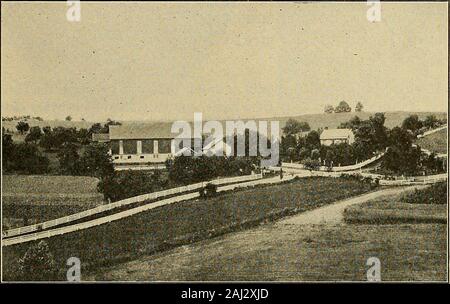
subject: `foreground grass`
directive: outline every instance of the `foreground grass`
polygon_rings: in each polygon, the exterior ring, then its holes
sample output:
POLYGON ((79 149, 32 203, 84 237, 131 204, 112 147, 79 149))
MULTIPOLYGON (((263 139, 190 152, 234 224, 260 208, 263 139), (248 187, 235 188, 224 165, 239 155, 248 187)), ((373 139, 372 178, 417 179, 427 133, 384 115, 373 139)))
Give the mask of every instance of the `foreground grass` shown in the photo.
POLYGON ((366 263, 368 258, 377 257, 381 263, 381 281, 446 281, 446 225, 438 224, 394 225, 282 225, 278 224, 261 226, 251 230, 193 244, 155 255, 144 257, 134 261, 99 270, 85 276, 83 280, 178 281, 354 281, 366 281, 368 267, 366 263))
MULTIPOLYGON (((105 266, 135 258, 143 254, 149 254, 243 228, 252 226, 264 221, 281 217, 287 215, 312 209, 348 197, 364 193, 370 190, 369 186, 358 181, 317 177, 313 177, 275 186, 270 186, 223 194, 213 199, 188 201, 161 207, 131 217, 92 228, 52 238, 46 240, 62 272, 66 269, 65 262, 70 257, 78 257, 82 262, 83 269, 92 269, 98 266, 105 266)), ((19 280, 15 275, 18 260, 33 242, 3 248, 3 274, 5 280, 19 280)))
POLYGON ((96 189, 98 179, 90 177, 60 176, 28 175, 4 175, 2 179, 2 206, 3 218, 6 222, 12 219, 22 219, 25 217, 31 222, 40 222, 60 217, 95 207, 102 203, 103 197, 96 189))

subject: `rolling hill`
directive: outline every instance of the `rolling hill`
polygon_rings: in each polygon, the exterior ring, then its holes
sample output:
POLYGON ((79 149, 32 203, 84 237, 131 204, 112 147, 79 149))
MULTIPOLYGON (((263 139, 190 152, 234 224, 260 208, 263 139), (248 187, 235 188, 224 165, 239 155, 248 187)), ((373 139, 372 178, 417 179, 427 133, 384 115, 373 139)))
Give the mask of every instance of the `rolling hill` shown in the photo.
POLYGON ((439 154, 446 154, 447 152, 447 136, 448 130, 444 129, 424 137, 417 140, 416 143, 418 145, 422 148, 439 154))
MULTIPOLYGON (((340 113, 324 114, 326 113, 315 114, 295 115, 288 117, 281 117, 259 118, 254 120, 258 121, 265 120, 269 121, 276 120, 280 121, 280 129, 284 126, 287 120, 291 118, 308 123, 314 131, 319 128, 336 128, 340 124, 347 121, 356 116, 364 120, 375 114, 375 112, 352 112, 350 113, 340 113)), ((404 119, 410 115, 414 114, 418 115, 420 119, 424 119, 427 116, 433 114, 439 119, 447 118, 447 113, 443 112, 402 112, 385 112, 386 121, 384 125, 390 128, 401 125, 404 119)), ((30 120, 28 122, 30 126, 40 126, 41 128, 45 126, 55 127, 57 126, 81 128, 88 128, 95 122, 81 121, 46 120, 42 121, 30 120)), ((18 121, 3 121, 2 126, 7 130, 16 132, 15 128, 18 121)), ((124 124, 144 124, 150 127, 157 122, 149 120, 145 121, 120 121, 124 124)), ((254 118, 249 118, 241 120, 245 121, 249 120, 254 118)), ((168 122, 168 126, 170 126, 170 122, 168 122)))

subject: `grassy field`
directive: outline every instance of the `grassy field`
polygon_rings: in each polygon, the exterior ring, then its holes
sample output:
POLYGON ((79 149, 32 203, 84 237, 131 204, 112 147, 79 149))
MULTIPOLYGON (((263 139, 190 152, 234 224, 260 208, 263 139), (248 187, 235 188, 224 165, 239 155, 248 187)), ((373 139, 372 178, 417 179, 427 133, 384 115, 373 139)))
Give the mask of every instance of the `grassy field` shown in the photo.
POLYGON ((98 270, 85 276, 84 280, 177 281, 311 281, 367 281, 367 258, 376 257, 381 261, 381 281, 446 281, 446 225, 438 224, 372 225, 281 225, 277 223, 262 226, 243 232, 236 233, 178 248, 154 255, 144 257, 134 261, 98 270))
MULTIPOLYGON (((368 185, 356 181, 315 177, 279 185, 245 190, 232 193, 226 193, 212 199, 202 200, 194 200, 165 206, 127 218, 104 225, 68 234, 47 239, 48 244, 62 269, 65 269, 65 261, 72 256, 79 257, 83 264, 83 269, 92 269, 96 266, 103 266, 132 259, 144 254, 153 253, 225 233, 253 226, 265 221, 278 218, 290 214, 306 211, 348 197, 360 194, 370 190, 368 185)), ((18 260, 32 243, 26 243, 3 248, 3 271, 5 279, 13 279, 18 260)))
POLYGON ((416 143, 418 145, 422 148, 436 153, 447 153, 447 129, 444 129, 424 137, 417 140, 416 143))
POLYGON ((438 223, 447 224, 447 205, 419 204, 408 204, 401 202, 395 202, 386 200, 381 201, 370 202, 366 204, 347 208, 344 213, 344 218, 347 223, 372 224, 388 224, 411 223, 438 223))
POLYGON ((363 204, 349 207, 345 210, 344 215, 345 222, 349 223, 368 224, 393 224, 416 223, 438 223, 447 224, 447 184, 442 182, 404 194, 393 195, 367 202, 363 204))
MULTIPOLYGON (((381 281, 445 281, 447 277, 447 227, 443 224, 361 224, 329 223, 321 224, 307 224, 296 221, 295 215, 289 219, 259 226, 249 230, 233 233, 140 258, 129 262, 98 269, 86 275, 84 280, 177 281, 232 281, 236 280, 255 281, 366 281, 367 259, 371 257, 377 257, 381 263, 381 281)), ((405 206, 398 205, 403 194, 390 194, 362 204, 368 211, 383 207, 387 210, 395 210, 399 208, 422 210, 430 205, 400 203, 405 206)))
POLYGON ((25 216, 32 223, 39 222, 59 217, 89 209, 101 204, 103 200, 103 196, 97 192, 96 187, 98 180, 91 177, 55 176, 31 175, 27 176, 23 175, 4 175, 2 178, 2 206, 3 218, 6 222, 15 223, 15 225, 23 225, 17 219, 22 220, 25 216))

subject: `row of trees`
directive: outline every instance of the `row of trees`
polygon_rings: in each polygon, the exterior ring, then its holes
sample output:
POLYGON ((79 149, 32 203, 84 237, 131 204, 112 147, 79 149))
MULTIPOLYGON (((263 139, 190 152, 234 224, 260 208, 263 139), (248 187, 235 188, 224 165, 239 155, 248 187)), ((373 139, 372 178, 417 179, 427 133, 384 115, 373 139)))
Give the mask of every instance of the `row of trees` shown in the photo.
MULTIPOLYGON (((333 113, 344 113, 351 112, 352 109, 349 104, 345 101, 341 101, 336 107, 334 107, 331 105, 329 105, 329 104, 324 107, 324 113, 330 114, 333 113)), ((363 108, 363 106, 361 102, 357 102, 357 103, 355 106, 355 112, 362 112, 363 108)))
POLYGON ((423 120, 419 119, 418 115, 413 114, 415 115, 411 115, 404 120, 401 127, 411 132, 414 137, 428 130, 433 129, 434 129, 443 125, 447 123, 445 119, 437 119, 435 115, 429 115, 424 119, 423 120))
POLYGON ((34 144, 22 143, 17 144, 13 142, 11 135, 3 133, 2 136, 2 146, 3 152, 2 161, 3 171, 8 172, 12 171, 27 174, 38 174, 47 173, 49 169, 49 159, 39 151, 38 147, 34 144))

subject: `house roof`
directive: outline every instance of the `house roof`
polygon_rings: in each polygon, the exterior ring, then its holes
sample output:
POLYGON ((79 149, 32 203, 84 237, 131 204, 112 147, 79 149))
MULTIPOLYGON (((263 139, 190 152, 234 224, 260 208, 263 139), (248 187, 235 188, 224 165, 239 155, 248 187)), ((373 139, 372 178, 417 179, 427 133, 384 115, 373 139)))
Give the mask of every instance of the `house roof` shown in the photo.
POLYGON ((348 138, 349 136, 353 136, 353 133, 351 129, 326 129, 321 133, 320 138, 321 140, 334 139, 339 139, 348 138))

